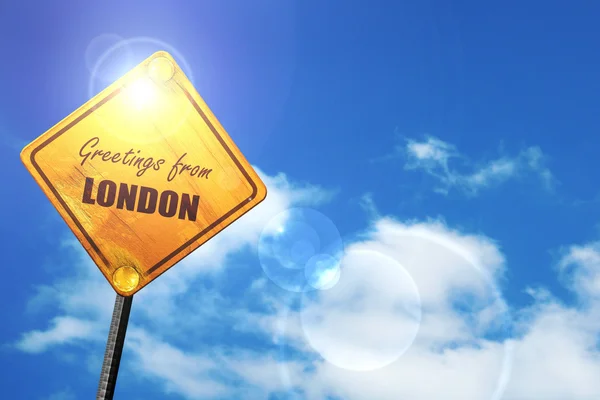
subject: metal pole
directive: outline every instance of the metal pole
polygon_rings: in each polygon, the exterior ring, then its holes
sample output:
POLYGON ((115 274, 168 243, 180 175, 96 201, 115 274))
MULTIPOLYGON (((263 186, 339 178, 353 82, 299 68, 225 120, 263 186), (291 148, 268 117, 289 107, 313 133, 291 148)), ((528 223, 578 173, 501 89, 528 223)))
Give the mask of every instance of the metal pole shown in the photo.
POLYGON ((113 314, 105 352, 104 361, 102 367, 98 390, 96 400, 112 400, 114 395, 123 347, 132 304, 133 296, 125 297, 118 294, 116 296, 113 314))

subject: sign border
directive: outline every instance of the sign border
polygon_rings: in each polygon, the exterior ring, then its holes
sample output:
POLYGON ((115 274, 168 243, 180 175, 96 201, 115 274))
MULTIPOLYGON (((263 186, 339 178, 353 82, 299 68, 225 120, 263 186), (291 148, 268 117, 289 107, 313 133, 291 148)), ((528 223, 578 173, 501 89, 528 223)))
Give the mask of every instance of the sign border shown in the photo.
MULTIPOLYGON (((247 180, 252 189, 251 195, 212 223, 186 242, 143 273, 145 277, 155 272, 170 260, 178 255, 195 242, 211 231, 218 225, 222 223, 254 199, 258 193, 258 189, 257 185, 246 170, 197 102, 189 91, 179 82, 176 83, 182 90, 194 108, 199 114, 236 165, 247 180)), ((93 249, 103 262, 107 268, 110 266, 108 260, 87 232, 39 166, 35 159, 36 154, 53 141, 68 131, 74 126, 117 95, 123 90, 122 86, 117 88, 69 123, 64 127, 30 151, 30 160, 32 165, 46 184, 93 249)))

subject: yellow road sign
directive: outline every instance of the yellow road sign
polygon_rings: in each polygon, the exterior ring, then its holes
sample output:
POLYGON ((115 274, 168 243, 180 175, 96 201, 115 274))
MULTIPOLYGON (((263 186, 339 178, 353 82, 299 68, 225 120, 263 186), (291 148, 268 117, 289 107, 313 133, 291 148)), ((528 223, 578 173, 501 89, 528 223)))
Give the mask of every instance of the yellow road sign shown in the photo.
POLYGON ((266 187, 236 146, 171 56, 165 52, 157 52, 24 148, 21 154, 22 161, 117 293, 127 297, 135 293, 266 198, 266 187))

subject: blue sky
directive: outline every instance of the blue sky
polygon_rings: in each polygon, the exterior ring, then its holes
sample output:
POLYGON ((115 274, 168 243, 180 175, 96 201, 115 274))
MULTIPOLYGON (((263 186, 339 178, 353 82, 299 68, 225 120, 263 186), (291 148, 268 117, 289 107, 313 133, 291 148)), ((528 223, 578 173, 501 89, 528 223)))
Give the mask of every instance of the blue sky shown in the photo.
POLYGON ((0 6, 0 173, 4 179, 1 234, 3 247, 1 381, 6 398, 60 400, 89 398, 95 393, 115 294, 20 162, 19 150, 155 50, 171 51, 247 159, 259 170, 269 189, 268 200, 135 296, 116 399, 509 399, 599 399, 600 269, 598 159, 599 30, 597 21, 600 5, 584 2, 372 1, 226 1, 6 2, 0 6), (302 264, 293 279, 278 267, 296 244, 310 242, 339 267, 326 281, 328 289, 297 293, 288 282, 306 285, 302 264), (285 226, 279 236, 267 228, 277 222, 285 226), (321 247, 342 239, 344 246, 321 247))

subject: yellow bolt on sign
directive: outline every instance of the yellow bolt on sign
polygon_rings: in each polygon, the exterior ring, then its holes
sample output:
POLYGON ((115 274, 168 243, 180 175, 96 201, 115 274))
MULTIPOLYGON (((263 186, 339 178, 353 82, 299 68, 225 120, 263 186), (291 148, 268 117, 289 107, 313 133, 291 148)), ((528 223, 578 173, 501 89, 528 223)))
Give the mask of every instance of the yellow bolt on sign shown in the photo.
POLYGON ((157 52, 24 148, 21 154, 22 161, 117 293, 126 297, 135 293, 262 201, 267 193, 265 185, 241 153, 171 56, 165 52, 157 52))

